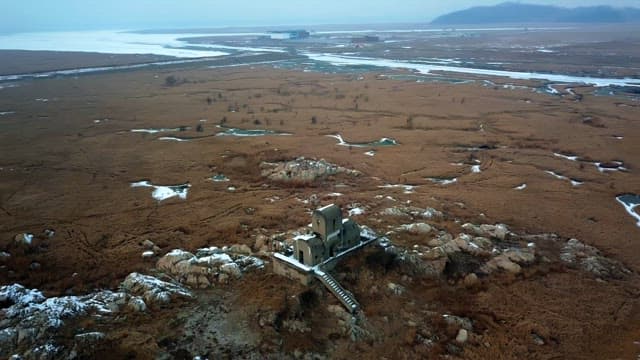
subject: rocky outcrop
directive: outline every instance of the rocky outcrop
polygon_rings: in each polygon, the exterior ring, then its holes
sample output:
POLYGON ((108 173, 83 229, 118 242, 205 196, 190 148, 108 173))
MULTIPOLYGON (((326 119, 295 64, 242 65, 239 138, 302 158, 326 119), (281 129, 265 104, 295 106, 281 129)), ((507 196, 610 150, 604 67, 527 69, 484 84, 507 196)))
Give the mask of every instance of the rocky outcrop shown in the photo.
POLYGON ((571 266, 577 267, 594 275, 601 278, 606 279, 610 278, 619 279, 631 272, 619 262, 606 257, 596 248, 583 243, 576 239, 569 239, 561 249, 560 258, 563 262, 571 266))
MULTIPOLYGON (((141 297, 146 304, 167 304, 180 298, 187 299, 194 297, 189 291, 181 286, 160 280, 154 277, 131 272, 122 283, 120 287, 125 293, 141 297)), ((140 305, 138 298, 129 306, 133 309, 140 305)))
POLYGON ((380 212, 380 215, 387 216, 403 217, 420 218, 430 219, 435 218, 443 218, 443 213, 433 208, 429 207, 423 209, 418 207, 410 206, 395 206, 390 208, 387 208, 380 212))
POLYGON ((422 222, 418 222, 420 223, 416 223, 401 225, 398 229, 398 230, 407 232, 411 234, 422 235, 430 233, 432 229, 430 225, 422 222))
MULTIPOLYGON (((385 251, 392 252, 396 255, 395 259, 401 273, 413 277, 435 277, 446 276, 450 278, 461 280, 465 286, 472 286, 479 282, 478 275, 487 275, 497 272, 516 274, 522 272, 523 267, 532 265, 536 259, 535 247, 523 240, 518 240, 516 235, 509 232, 508 228, 502 224, 492 225, 484 224, 480 225, 466 224, 462 228, 470 233, 460 233, 455 238, 450 234, 444 231, 440 231, 423 245, 414 245, 411 250, 396 247, 388 244, 385 251)), ((425 223, 415 223, 407 225, 403 225, 397 229, 424 235, 433 233, 431 226, 425 223)), ((409 208, 395 207, 394 212, 399 211, 404 215, 419 214, 423 212, 414 210, 406 211, 409 208)))
POLYGON ((505 239, 509 233, 509 230, 506 225, 502 224, 491 225, 487 224, 476 225, 467 223, 462 225, 462 229, 471 234, 482 237, 494 238, 500 240, 505 240, 505 239))
POLYGON ((344 174, 352 176, 358 176, 362 173, 356 170, 349 169, 327 162, 323 159, 320 160, 308 159, 301 157, 294 160, 274 163, 268 162, 264 162, 260 164, 262 176, 274 181, 280 181, 309 182, 332 175, 340 174, 344 174))
MULTIPOLYGON (((192 298, 191 293, 182 287, 150 276, 132 273, 122 283, 118 292, 105 290, 86 295, 78 296, 45 297, 40 291, 26 288, 18 284, 8 285, 0 287, 0 303, 3 304, 4 319, 0 321, 0 357, 8 357, 20 349, 30 349, 27 357, 40 358, 55 355, 63 349, 51 342, 58 329, 62 327, 66 321, 87 316, 109 317, 124 311, 144 312, 150 306, 165 305, 180 298, 192 298)), ((80 344, 91 342, 92 334, 77 339, 80 344)))
POLYGON ((184 250, 176 249, 168 253, 157 261, 156 268, 169 274, 179 282, 194 288, 207 288, 213 286, 217 283, 228 283, 230 280, 240 278, 244 272, 265 266, 263 261, 257 258, 246 255, 251 253, 251 249, 245 245, 235 245, 229 248, 221 248, 214 247, 199 249, 195 255, 184 250))

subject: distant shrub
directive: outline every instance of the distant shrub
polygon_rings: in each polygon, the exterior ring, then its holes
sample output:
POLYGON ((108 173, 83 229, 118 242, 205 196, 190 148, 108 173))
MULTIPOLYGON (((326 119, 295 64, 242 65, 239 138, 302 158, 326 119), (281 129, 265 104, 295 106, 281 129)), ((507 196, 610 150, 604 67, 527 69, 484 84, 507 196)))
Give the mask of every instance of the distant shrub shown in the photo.
POLYGON ((170 75, 165 78, 165 86, 169 86, 169 87, 177 85, 178 81, 177 77, 173 76, 175 75, 170 75))

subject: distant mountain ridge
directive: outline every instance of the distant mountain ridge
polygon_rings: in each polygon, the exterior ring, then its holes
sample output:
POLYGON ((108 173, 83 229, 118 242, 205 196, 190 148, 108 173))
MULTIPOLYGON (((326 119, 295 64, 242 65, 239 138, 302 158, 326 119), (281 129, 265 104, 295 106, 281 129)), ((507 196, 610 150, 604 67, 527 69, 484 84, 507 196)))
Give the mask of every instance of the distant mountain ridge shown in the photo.
POLYGON ((450 13, 441 16, 432 21, 431 24, 438 25, 479 24, 522 23, 621 23, 640 22, 640 8, 616 8, 609 6, 595 6, 571 8, 565 8, 556 6, 525 4, 508 2, 493 6, 480 6, 450 13))

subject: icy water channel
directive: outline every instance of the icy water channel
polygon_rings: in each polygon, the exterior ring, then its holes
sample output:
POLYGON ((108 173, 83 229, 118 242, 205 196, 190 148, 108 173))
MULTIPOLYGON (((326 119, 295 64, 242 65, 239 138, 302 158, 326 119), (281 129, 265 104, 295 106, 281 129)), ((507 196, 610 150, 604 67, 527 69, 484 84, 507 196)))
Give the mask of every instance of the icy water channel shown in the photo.
POLYGON ((632 194, 624 194, 616 197, 616 200, 624 207, 628 214, 632 216, 637 222, 636 226, 640 227, 640 213, 636 212, 640 209, 640 195, 632 194))

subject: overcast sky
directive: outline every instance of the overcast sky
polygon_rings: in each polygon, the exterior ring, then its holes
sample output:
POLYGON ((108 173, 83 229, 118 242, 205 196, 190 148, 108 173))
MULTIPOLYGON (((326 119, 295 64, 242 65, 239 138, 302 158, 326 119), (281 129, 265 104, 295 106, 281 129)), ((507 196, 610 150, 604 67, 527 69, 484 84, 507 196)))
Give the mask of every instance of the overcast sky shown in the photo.
MULTIPOLYGON (((434 18, 445 13, 478 5, 492 5, 505 1, 437 0, 248 0, 0 0, 0 32, 101 29, 134 29, 242 26, 367 23, 398 22, 429 22, 434 18)), ((640 0, 533 0, 521 2, 566 6, 570 7, 603 4, 621 7, 629 6, 640 7, 640 0)))

